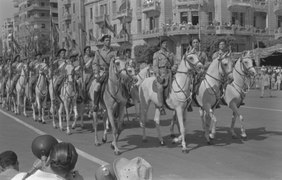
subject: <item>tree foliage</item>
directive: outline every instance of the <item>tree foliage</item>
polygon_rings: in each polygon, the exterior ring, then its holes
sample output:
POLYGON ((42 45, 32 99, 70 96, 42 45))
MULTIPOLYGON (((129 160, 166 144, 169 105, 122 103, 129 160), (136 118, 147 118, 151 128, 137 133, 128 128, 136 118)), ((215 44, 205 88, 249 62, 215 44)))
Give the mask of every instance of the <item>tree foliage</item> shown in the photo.
POLYGON ((144 62, 150 64, 154 63, 153 62, 153 56, 155 52, 159 50, 159 47, 155 46, 150 46, 147 44, 143 45, 139 45, 134 47, 134 52, 135 58, 138 63, 142 63, 144 62))

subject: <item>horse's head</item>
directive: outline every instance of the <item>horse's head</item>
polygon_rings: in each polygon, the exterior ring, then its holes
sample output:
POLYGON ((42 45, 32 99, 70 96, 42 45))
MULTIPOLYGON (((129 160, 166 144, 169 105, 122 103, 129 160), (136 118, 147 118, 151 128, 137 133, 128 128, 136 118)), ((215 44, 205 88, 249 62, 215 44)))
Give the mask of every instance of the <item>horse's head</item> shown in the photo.
POLYGON ((136 84, 138 82, 138 78, 136 76, 138 72, 137 73, 136 66, 131 62, 127 62, 126 65, 126 71, 128 75, 131 79, 132 84, 136 84))
POLYGON ((49 70, 49 69, 46 63, 44 62, 40 64, 39 73, 39 74, 43 74, 47 75, 49 70))
POLYGON ((243 54, 241 59, 240 62, 241 69, 244 74, 245 75, 249 77, 256 76, 257 73, 254 66, 252 65, 254 64, 253 61, 252 57, 253 57, 250 51, 248 51, 244 53, 243 54))
POLYGON ((73 65, 71 64, 67 64, 65 68, 66 72, 67 80, 69 82, 73 82, 74 80, 74 74, 75 70, 73 65))
POLYGON ((218 62, 219 75, 220 73, 221 77, 226 78, 229 80, 233 80, 233 74, 232 76, 233 66, 233 62, 231 58, 231 52, 226 52, 226 53, 222 55, 217 58, 218 62))
POLYGON ((125 58, 119 57, 115 57, 111 62, 110 67, 110 71, 113 71, 109 73, 111 75, 109 76, 114 75, 115 75, 116 78, 121 80, 122 84, 123 83, 129 79, 130 77, 127 71, 127 62, 125 58))
MULTIPOLYGON (((198 55, 192 52, 185 54, 184 59, 183 59, 185 63, 185 67, 189 69, 186 70, 193 70, 197 72, 198 72, 202 71, 203 67, 203 65, 199 60, 198 55)), ((184 68, 183 66, 182 68, 184 68)))

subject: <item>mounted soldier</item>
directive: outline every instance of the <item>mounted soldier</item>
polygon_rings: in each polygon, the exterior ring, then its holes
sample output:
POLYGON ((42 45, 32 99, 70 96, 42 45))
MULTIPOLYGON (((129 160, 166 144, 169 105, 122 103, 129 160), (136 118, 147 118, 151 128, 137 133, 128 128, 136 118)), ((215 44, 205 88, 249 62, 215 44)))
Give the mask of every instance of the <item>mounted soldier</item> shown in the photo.
POLYGON ((175 72, 177 69, 178 61, 173 53, 172 53, 168 50, 167 43, 168 41, 169 40, 165 39, 160 42, 160 50, 154 53, 153 60, 153 69, 155 74, 157 78, 158 96, 159 101, 161 105, 158 107, 162 116, 166 114, 163 101, 164 101, 164 96, 163 91, 165 87, 169 86, 169 82, 172 76, 172 72, 175 72))
POLYGON ((42 55, 39 51, 36 55, 35 53, 35 58, 32 62, 31 61, 29 65, 31 72, 30 70, 30 75, 29 90, 30 94, 29 95, 30 97, 28 98, 32 98, 32 94, 35 93, 35 88, 34 88, 37 81, 39 75, 39 71, 38 66, 40 62, 41 64, 42 60, 42 55))
POLYGON ((225 39, 221 39, 220 41, 219 39, 218 46, 219 50, 214 53, 212 57, 212 60, 216 59, 217 57, 221 56, 227 52, 229 50, 231 50, 227 48, 227 43, 225 39))
POLYGON ((93 63, 94 76, 97 80, 97 85, 94 94, 94 106, 93 108, 94 112, 97 112, 99 108, 99 100, 101 89, 101 87, 104 83, 108 79, 109 67, 111 60, 117 56, 117 52, 112 49, 110 45, 111 45, 111 36, 109 35, 103 35, 101 39, 99 40, 103 43, 103 47, 95 52, 95 57, 93 63))
POLYGON ((85 82, 82 82, 84 87, 84 93, 83 91, 84 97, 85 99, 85 93, 87 85, 90 81, 93 73, 92 64, 93 63, 95 54, 91 53, 91 48, 90 46, 86 46, 84 49, 83 66, 83 79, 81 79, 85 82))
MULTIPOLYGON (((64 69, 63 67, 66 65, 66 49, 60 49, 57 54, 57 59, 54 61, 53 66, 55 72, 52 73, 57 73, 64 69)), ((62 83, 65 76, 65 74, 63 73, 59 73, 59 74, 55 80, 54 85, 54 91, 57 96, 58 96, 59 92, 59 88, 61 84, 62 83)))
POLYGON ((20 55, 16 55, 16 56, 13 61, 10 62, 11 74, 12 76, 10 77, 13 77, 11 83, 11 89, 9 90, 13 91, 20 76, 20 69, 19 71, 18 66, 21 62, 21 60, 20 55))

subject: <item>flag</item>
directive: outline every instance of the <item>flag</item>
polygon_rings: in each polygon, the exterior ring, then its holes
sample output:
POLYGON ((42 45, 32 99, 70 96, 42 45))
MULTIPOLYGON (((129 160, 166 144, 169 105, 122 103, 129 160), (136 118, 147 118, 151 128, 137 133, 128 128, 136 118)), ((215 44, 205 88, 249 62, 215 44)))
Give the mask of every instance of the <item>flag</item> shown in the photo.
POLYGON ((122 24, 122 28, 121 33, 123 31, 128 37, 129 40, 129 33, 126 26, 125 15, 123 18, 122 24))
POLYGON ((115 37, 116 35, 116 33, 114 28, 109 22, 107 17, 109 16, 106 14, 105 13, 104 20, 104 27, 110 30, 114 35, 115 37))
POLYGON ((97 43, 98 42, 97 38, 95 38, 93 34, 93 30, 92 30, 90 31, 89 32, 89 40, 92 41, 96 42, 97 43))
POLYGON ((57 52, 59 49, 59 32, 60 32, 57 26, 53 21, 51 17, 51 47, 53 47, 54 52, 57 52))

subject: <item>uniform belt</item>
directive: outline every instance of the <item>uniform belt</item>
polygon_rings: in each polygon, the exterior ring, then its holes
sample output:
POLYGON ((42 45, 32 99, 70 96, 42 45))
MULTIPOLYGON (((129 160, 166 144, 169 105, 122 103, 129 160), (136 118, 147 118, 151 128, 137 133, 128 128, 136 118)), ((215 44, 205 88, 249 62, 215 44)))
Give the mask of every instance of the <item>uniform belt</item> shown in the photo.
POLYGON ((165 68, 168 69, 168 66, 160 66, 157 68, 161 69, 165 68))

